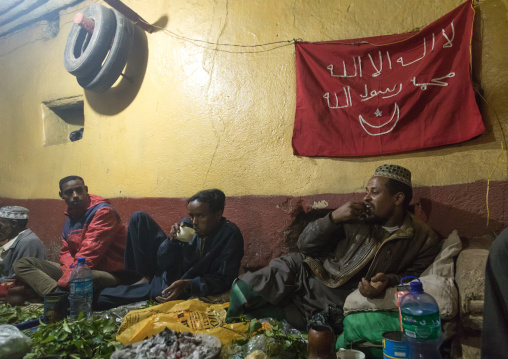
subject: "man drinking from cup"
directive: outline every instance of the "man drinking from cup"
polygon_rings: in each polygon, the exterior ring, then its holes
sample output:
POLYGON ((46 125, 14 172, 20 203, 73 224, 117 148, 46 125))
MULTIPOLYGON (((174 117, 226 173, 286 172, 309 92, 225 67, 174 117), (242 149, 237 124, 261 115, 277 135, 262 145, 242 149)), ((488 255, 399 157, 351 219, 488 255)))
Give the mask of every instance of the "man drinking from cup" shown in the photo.
POLYGON ((187 208, 189 216, 172 226, 168 237, 158 224, 146 212, 136 212, 132 215, 129 225, 125 261, 126 269, 138 273, 142 278, 136 283, 103 290, 100 294, 98 304, 100 308, 105 309, 152 298, 161 303, 178 299, 185 299, 191 296, 200 297, 219 294, 228 290, 238 273, 244 252, 242 235, 237 226, 223 217, 225 194, 216 188, 199 192, 187 200, 187 208), (196 232, 192 234, 189 227, 196 232))

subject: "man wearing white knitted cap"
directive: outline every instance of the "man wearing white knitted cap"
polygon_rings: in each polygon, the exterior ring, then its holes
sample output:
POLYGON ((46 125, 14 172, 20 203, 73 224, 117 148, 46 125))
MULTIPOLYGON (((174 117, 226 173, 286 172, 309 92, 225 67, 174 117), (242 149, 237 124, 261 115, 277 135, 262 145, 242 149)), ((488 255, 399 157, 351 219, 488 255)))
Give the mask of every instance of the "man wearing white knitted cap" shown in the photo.
POLYGON ((0 208, 0 282, 11 281, 15 279, 15 273, 12 265, 19 259, 25 257, 33 257, 46 259, 46 251, 43 243, 36 234, 26 227, 28 222, 28 216, 29 210, 23 207, 17 206, 5 206, 0 208))
POLYGON ((402 166, 387 164, 378 167, 366 185, 366 192, 362 200, 348 202, 319 219, 308 224, 299 237, 297 244, 299 250, 272 260, 268 266, 257 271, 242 274, 232 286, 227 320, 246 313, 256 317, 270 316, 285 319, 298 329, 305 329, 308 325, 323 318, 339 333, 345 298, 356 289, 366 298, 382 298, 387 287, 398 285, 403 276, 418 276, 432 263, 440 248, 440 239, 432 229, 408 211, 412 197, 411 172, 402 166))

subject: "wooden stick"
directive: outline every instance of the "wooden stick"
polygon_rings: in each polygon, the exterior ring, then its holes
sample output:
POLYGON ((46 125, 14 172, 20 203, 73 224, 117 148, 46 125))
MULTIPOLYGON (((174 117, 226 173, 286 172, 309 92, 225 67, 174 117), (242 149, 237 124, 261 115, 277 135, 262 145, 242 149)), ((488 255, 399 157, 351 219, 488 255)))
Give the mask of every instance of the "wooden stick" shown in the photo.
POLYGON ((95 25, 94 21, 90 18, 86 17, 81 13, 77 13, 74 17, 74 22, 83 28, 90 33, 93 33, 95 25))

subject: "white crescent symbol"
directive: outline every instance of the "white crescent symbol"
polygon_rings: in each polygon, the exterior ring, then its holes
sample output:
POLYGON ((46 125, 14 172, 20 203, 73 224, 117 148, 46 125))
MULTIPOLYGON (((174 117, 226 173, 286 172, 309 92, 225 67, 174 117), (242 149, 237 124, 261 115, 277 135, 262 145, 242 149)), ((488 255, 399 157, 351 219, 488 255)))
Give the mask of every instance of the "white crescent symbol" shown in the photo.
POLYGON ((366 133, 372 136, 377 136, 386 134, 390 132, 394 129, 400 118, 400 111, 398 106, 396 102, 394 105, 394 111, 391 118, 386 122, 383 124, 377 126, 371 124, 364 120, 363 116, 359 114, 359 121, 362 127, 366 133), (395 117, 396 114, 396 118, 391 128, 383 132, 377 133, 372 133, 368 131, 364 124, 372 128, 381 128, 387 125, 393 121, 395 117))

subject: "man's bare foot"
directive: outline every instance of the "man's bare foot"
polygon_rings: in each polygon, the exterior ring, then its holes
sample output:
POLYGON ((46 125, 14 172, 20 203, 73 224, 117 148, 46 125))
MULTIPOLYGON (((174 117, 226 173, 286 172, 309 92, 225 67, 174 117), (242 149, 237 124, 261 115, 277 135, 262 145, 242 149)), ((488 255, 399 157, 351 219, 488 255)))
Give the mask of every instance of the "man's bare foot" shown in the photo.
POLYGON ((151 278, 146 276, 143 277, 138 281, 134 283, 134 285, 139 284, 150 284, 151 282, 151 278))
POLYGON ((34 302, 41 302, 42 300, 32 288, 28 286, 18 286, 9 288, 5 301, 6 302, 13 306, 20 306, 24 305, 25 301, 34 302))

